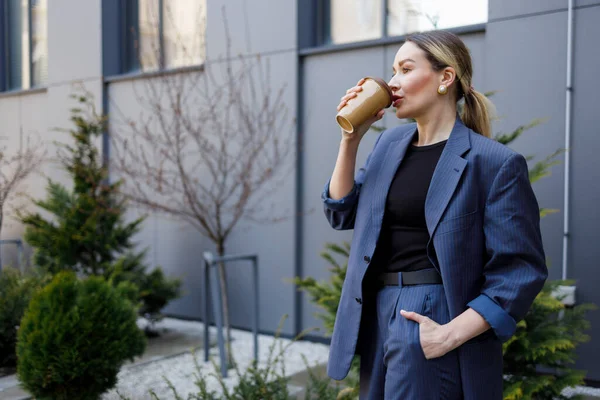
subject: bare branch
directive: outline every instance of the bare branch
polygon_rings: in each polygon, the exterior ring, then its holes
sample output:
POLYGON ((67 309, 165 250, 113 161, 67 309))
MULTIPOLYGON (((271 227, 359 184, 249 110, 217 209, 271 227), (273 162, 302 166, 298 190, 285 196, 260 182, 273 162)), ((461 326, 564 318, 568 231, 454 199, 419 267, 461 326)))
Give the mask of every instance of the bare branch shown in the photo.
MULTIPOLYGON (((273 87, 269 59, 259 56, 233 56, 227 18, 223 12, 227 48, 223 58, 205 61, 203 70, 188 72, 159 74, 155 77, 134 82, 134 95, 140 110, 138 115, 133 116, 123 110, 115 99, 111 97, 111 108, 114 112, 110 129, 112 144, 112 165, 125 180, 123 188, 128 198, 143 207, 167 214, 191 224, 202 234, 218 245, 223 244, 242 218, 252 221, 275 222, 282 220, 282 216, 276 216, 273 207, 262 207, 279 187, 287 181, 294 165, 294 122, 285 103, 287 86, 273 87)), ((178 43, 186 55, 195 55, 182 43, 178 43)), ((185 35, 173 35, 181 42, 185 35)))
MULTIPOLYGON (((6 146, 0 146, 0 232, 4 219, 5 206, 10 199, 16 195, 18 189, 32 172, 36 171, 43 162, 46 156, 46 152, 38 135, 29 135, 24 138, 21 132, 19 146, 17 150, 13 152, 8 151, 6 146)), ((1 139, 7 139, 3 136, 1 139)))
MULTIPOLYGON (((110 131, 112 144, 111 165, 125 181, 121 188, 126 196, 140 206, 168 215, 188 223, 213 242, 220 255, 224 254, 228 237, 242 218, 252 221, 277 222, 276 209, 270 200, 272 194, 286 182, 294 164, 294 121, 290 118, 285 100, 285 85, 273 89, 269 61, 259 56, 233 56, 227 18, 223 7, 226 47, 225 57, 204 61, 203 70, 161 73, 151 78, 134 81, 133 92, 140 111, 136 116, 122 108, 114 98, 110 98, 112 111, 110 131)), ((169 43, 177 54, 190 57, 188 65, 193 65, 199 53, 189 46, 183 34, 171 34, 169 43)), ((143 35, 140 39, 144 57, 139 61, 143 69, 160 63, 168 53, 154 46, 154 55, 146 53, 143 35)), ((225 267, 221 263, 219 273, 228 343, 231 337, 228 319, 228 308, 225 267)), ((194 26, 204 30, 205 21, 199 21, 194 26)), ((203 41, 205 36, 202 31, 195 36, 203 41)), ((175 14, 166 11, 167 18, 173 18, 175 14)), ((180 23, 175 24, 173 19, 171 25, 181 27, 180 23)), ((157 32, 149 27, 148 32, 157 32)))

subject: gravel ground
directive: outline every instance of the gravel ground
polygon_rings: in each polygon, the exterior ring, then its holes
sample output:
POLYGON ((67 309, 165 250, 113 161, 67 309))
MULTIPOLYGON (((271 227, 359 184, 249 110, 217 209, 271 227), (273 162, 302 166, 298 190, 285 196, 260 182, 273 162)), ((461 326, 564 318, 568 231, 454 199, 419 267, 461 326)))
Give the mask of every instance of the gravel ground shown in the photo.
MULTIPOLYGON (((188 394, 197 393, 196 378, 197 373, 192 352, 182 354, 142 363, 125 365, 118 375, 119 381, 116 388, 102 396, 102 400, 122 400, 117 391, 130 400, 140 400, 153 399, 148 391, 153 390, 161 400, 174 399, 174 395, 163 377, 168 378, 183 399, 187 399, 188 394)), ((302 355, 306 357, 309 366, 323 365, 327 362, 329 347, 323 344, 307 342, 296 342, 286 339, 276 339, 271 336, 259 335, 259 365, 264 366, 269 353, 269 348, 276 340, 277 344, 276 349, 289 345, 283 356, 286 377, 306 370, 302 355)), ((253 342, 252 333, 233 329, 232 351, 241 371, 250 365, 253 355, 253 342)), ((199 336, 203 330, 203 323, 166 318, 156 326, 158 327, 199 336)), ((195 352, 195 359, 207 381, 209 390, 214 390, 221 393, 222 389, 216 378, 208 374, 215 372, 212 362, 204 363, 204 352, 200 349, 195 352)), ((586 399, 600 398, 600 388, 579 387, 565 389, 563 394, 567 396, 578 394, 587 396, 586 399)), ((230 390, 238 381, 235 371, 230 370, 228 378, 224 380, 230 390)), ((209 354, 212 359, 218 362, 218 348, 212 347, 209 354)), ((215 337, 216 329, 210 327, 211 338, 215 337)), ((5 381, 11 377, 4 377, 5 381)), ((0 392, 0 399, 4 398, 0 392)))
POLYGON ((589 398, 600 398, 600 388, 587 387, 583 386, 576 386, 578 387, 564 389, 562 393, 562 394, 566 396, 581 395, 589 396, 589 398))
MULTIPOLYGON (((207 374, 215 371, 211 361, 204 363, 204 351, 198 349, 193 356, 191 352, 139 365, 135 365, 123 368, 118 375, 118 383, 116 388, 102 396, 102 400, 117 400, 121 398, 117 392, 132 400, 140 400, 151 399, 149 390, 153 390, 161 400, 176 398, 163 377, 167 378, 177 390, 180 396, 185 399, 191 393, 197 393, 198 389, 195 384, 197 372, 194 361, 195 357, 201 372, 207 378, 208 389, 223 392, 216 378, 207 374)), ((289 345, 284 354, 283 361, 286 376, 290 376, 307 369, 301 355, 306 357, 309 366, 316 366, 327 362, 329 347, 323 344, 300 341, 292 343, 289 339, 276 339, 271 336, 259 335, 259 366, 265 366, 269 353, 270 346, 276 341, 276 350, 289 345)), ((232 329, 232 352, 241 372, 251 364, 253 357, 253 333, 232 329)), ((204 329, 202 323, 165 318, 158 326, 183 331, 190 331, 200 332, 204 329)), ((237 382, 236 372, 230 369, 228 378, 224 380, 228 388, 232 388, 237 382)), ((218 348, 212 347, 209 352, 211 358, 218 362, 218 348)), ((216 335, 216 329, 211 328, 210 335, 216 335)))

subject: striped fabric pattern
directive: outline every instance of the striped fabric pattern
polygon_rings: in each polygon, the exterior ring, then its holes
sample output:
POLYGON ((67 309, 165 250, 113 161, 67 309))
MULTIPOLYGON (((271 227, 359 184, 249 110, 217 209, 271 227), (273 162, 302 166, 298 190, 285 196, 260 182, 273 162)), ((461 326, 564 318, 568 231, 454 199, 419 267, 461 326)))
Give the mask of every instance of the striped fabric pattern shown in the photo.
MULTIPOLYGON (((471 346, 461 346, 458 350, 465 399, 487 398, 479 390, 491 389, 485 382, 501 382, 496 375, 502 370, 501 344, 513 335, 518 321, 524 317, 535 297, 541 290, 548 275, 539 223, 539 207, 528 178, 528 169, 525 158, 502 144, 477 134, 465 126, 457 115, 456 122, 434 172, 425 203, 425 216, 430 238, 428 252, 430 260, 442 276, 450 315, 453 319, 470 307, 479 313, 492 327, 493 334, 471 346)), ((362 311, 362 282, 375 250, 382 224, 386 199, 391 182, 415 131, 417 124, 408 124, 384 131, 379 137, 365 164, 356 174, 353 190, 342 199, 330 199, 328 181, 322 196, 325 215, 333 228, 339 230, 354 229, 348 268, 332 336, 328 372, 330 377, 340 380, 346 376, 356 350, 362 311)))

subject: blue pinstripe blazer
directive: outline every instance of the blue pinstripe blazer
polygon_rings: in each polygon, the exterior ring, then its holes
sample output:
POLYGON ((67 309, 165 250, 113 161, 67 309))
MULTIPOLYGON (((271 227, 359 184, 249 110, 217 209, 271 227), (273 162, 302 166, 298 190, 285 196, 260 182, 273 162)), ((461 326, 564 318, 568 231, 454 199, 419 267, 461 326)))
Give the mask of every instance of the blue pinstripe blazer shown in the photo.
MULTIPOLYGON (((528 178, 528 169, 525 158, 502 144, 477 134, 465 126, 457 115, 456 122, 435 169, 425 202, 425 217, 429 233, 428 256, 442 277, 450 314, 454 318, 470 307, 481 315, 493 328, 458 348, 462 379, 499 382, 502 371, 502 343, 514 334, 517 322, 524 317, 548 276, 539 224, 539 207, 528 178)), ((328 372, 330 377, 340 380, 346 376, 356 350, 361 316, 362 281, 376 247, 383 219, 386 199, 391 182, 415 131, 417 124, 408 124, 387 130, 380 135, 364 166, 357 172, 353 189, 342 199, 333 200, 329 196, 329 181, 325 186, 322 196, 325 214, 332 227, 338 230, 354 229, 350 256, 331 342, 328 372)))

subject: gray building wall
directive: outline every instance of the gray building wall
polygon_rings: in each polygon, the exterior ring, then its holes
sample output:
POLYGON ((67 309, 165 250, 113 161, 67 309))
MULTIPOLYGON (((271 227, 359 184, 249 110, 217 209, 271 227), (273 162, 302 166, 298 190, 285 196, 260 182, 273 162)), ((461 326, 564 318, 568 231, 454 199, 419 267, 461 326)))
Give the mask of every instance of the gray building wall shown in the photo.
MULTIPOLYGON (((574 89, 571 152, 572 161, 570 175, 571 180, 570 205, 571 220, 570 227, 570 246, 568 255, 569 277, 577 280, 578 294, 578 302, 591 302, 600 306, 600 292, 597 285, 598 277, 597 261, 600 257, 600 249, 597 245, 598 231, 600 220, 598 209, 600 202, 600 160, 597 153, 600 148, 598 105, 598 94, 600 83, 595 79, 596 73, 600 68, 600 53, 596 39, 600 36, 600 28, 597 23, 600 16, 600 1, 588 2, 591 7, 575 10, 573 82, 574 89)), ((583 345, 578 350, 579 360, 577 367, 588 371, 587 378, 600 381, 600 312, 596 311, 588 314, 592 325, 590 333, 593 340, 583 345)))
MULTIPOLYGON (((508 130, 536 118, 547 118, 546 122, 525 134, 513 147, 523 154, 543 157, 565 146, 565 99, 567 52, 567 1, 520 1, 491 0, 489 8, 489 20, 486 30, 486 89, 501 89, 493 99, 504 119, 494 125, 500 130, 508 130)), ((567 265, 568 271, 567 277, 576 280, 578 303, 590 302, 600 305, 600 295, 595 284, 598 280, 595 262, 600 253, 595 243, 600 217, 596 211, 600 196, 599 176, 600 164, 596 153, 599 148, 597 95, 600 85, 594 76, 600 65, 600 55, 596 41, 600 34, 600 29, 596 22, 600 16, 600 1, 574 1, 573 82, 572 115, 570 155, 571 159, 570 182, 570 233, 567 265)), ((542 207, 560 209, 558 213, 545 217, 541 224, 551 279, 560 279, 562 274, 562 249, 564 206, 564 164, 552 168, 552 175, 537 182, 533 187, 542 207)), ((600 314, 591 311, 587 316, 591 322, 591 341, 579 347, 576 367, 588 371, 587 379, 600 381, 600 345, 600 314)))
MULTIPOLYGON (((236 58, 240 56, 249 59, 259 55, 269 64, 272 89, 276 90, 285 85, 284 101, 289 110, 288 134, 294 135, 294 117, 296 94, 295 80, 296 72, 296 3, 291 0, 273 2, 265 0, 246 1, 242 0, 214 1, 207 1, 206 66, 220 80, 225 63, 227 45, 223 13, 226 17, 231 41, 231 57, 236 58)), ((294 252, 295 242, 294 219, 295 183, 293 169, 284 183, 266 200, 277 205, 270 211, 274 214, 286 216, 286 220, 273 224, 263 225, 242 221, 233 232, 226 245, 227 254, 242 254, 257 253, 259 258, 259 306, 260 312, 259 327, 261 331, 273 332, 284 315, 288 313, 289 317, 282 330, 283 335, 292 335, 294 331, 294 285, 284 280, 294 277, 294 252)), ((217 252, 215 246, 190 226, 158 214, 151 213, 139 237, 140 246, 149 247, 149 264, 160 265, 169 276, 182 277, 184 296, 168 305, 163 312, 174 316, 198 319, 202 317, 203 307, 202 277, 203 251, 217 252)), ((251 328, 253 313, 252 271, 248 262, 241 262, 228 265, 228 276, 231 325, 235 327, 251 328)), ((115 104, 127 115, 138 115, 142 109, 135 98, 135 87, 142 87, 146 79, 133 79, 110 83, 108 89, 111 104, 115 104)), ((118 123, 115 116, 110 116, 116 127, 118 123)), ((235 60, 233 67, 237 68, 241 64, 235 60)), ((290 165, 294 165, 292 151, 290 165)), ((190 103, 183 107, 195 107, 190 103)), ((139 214, 133 210, 132 217, 139 214)), ((223 104, 222 111, 228 106, 223 104)), ((206 73, 201 71, 189 73, 206 73)))
MULTIPOLYGON (((402 42, 392 39, 322 52, 307 52, 298 48, 298 40, 304 47, 319 35, 317 29, 299 37, 296 30, 319 17, 306 4, 318 2, 254 0, 210 0, 208 5, 207 55, 213 69, 221 65, 217 60, 226 51, 222 20, 222 6, 226 6, 234 53, 249 57, 259 54, 269 59, 274 86, 286 83, 286 102, 291 112, 298 111, 300 146, 297 163, 300 168, 292 173, 271 199, 290 217, 276 225, 242 224, 230 239, 228 253, 257 252, 260 259, 260 330, 273 332, 283 313, 291 316, 282 331, 290 336, 298 330, 322 325, 313 315, 317 310, 305 296, 298 296, 291 284, 285 281, 298 273, 320 279, 329 278, 328 265, 319 255, 326 242, 351 241, 352 232, 336 232, 331 229, 323 216, 320 194, 334 167, 340 136, 334 117, 336 105, 346 89, 367 74, 378 75, 387 79, 395 52, 402 42), (299 72, 301 86, 297 86, 299 72)), ((547 118, 543 124, 527 132, 513 146, 519 153, 543 157, 564 146, 565 91, 567 18, 566 0, 489 0, 489 21, 482 30, 462 30, 461 36, 471 51, 474 64, 474 86, 480 91, 500 91, 492 98, 502 119, 494 123, 494 132, 509 131, 536 118, 547 118)), ((49 79, 46 89, 0 96, 0 120, 9 148, 18 145, 20 133, 39 132, 48 144, 49 154, 54 152, 52 141, 66 138, 50 128, 69 126, 69 94, 74 83, 81 81, 95 94, 100 108, 102 96, 102 40, 101 25, 101 1, 54 0, 48 5, 49 79)), ((595 244, 595 231, 600 219, 595 209, 600 199, 598 147, 597 81, 600 59, 596 41, 599 36, 600 0, 576 0, 573 75, 573 114, 571 152, 571 227, 568 277, 577 279, 577 301, 600 303, 595 264, 600 252, 595 244)), ((172 315, 194 318, 201 317, 202 303, 200 264, 202 252, 215 248, 190 227, 158 215, 150 215, 138 239, 140 247, 150 247, 149 264, 162 266, 167 274, 183 278, 185 296, 169 305, 165 311, 172 315)), ((232 325, 251 328, 250 271, 241 265, 230 265, 232 325)), ((550 267, 550 279, 557 279, 561 276, 563 211, 542 219, 543 237, 550 267)), ((581 346, 576 367, 588 370, 588 379, 600 381, 599 351, 600 313, 590 313, 592 342, 581 346)), ((534 189, 542 207, 564 209, 563 196, 564 175, 562 165, 551 168, 552 175, 535 184, 534 189)), ((134 99, 133 87, 143 81, 138 79, 109 83, 107 94, 129 114, 140 110, 134 99)), ((28 181, 27 190, 34 198, 44 195, 45 180, 36 175, 28 181)), ((357 164, 363 164, 375 141, 377 133, 369 133, 360 147, 357 164)), ((13 222, 2 231, 2 239, 21 237, 22 227, 13 222)), ((69 182, 54 163, 45 174, 63 182, 69 182)), ((401 123, 389 112, 379 125, 390 127, 401 123)), ((137 210, 131 210, 130 218, 139 215, 137 210)))
MULTIPOLYGON (((10 152, 18 147, 21 134, 36 133, 42 137, 50 156, 54 156, 56 151, 53 141, 69 141, 68 135, 51 129, 70 127, 70 109, 75 104, 68 98, 75 86, 82 84, 95 95, 97 110, 102 109, 104 79, 103 74, 102 29, 102 1, 54 0, 48 4, 48 38, 49 78, 44 88, 0 94, 0 135, 8 138, 3 142, 10 152)), ((226 46, 223 19, 223 10, 227 16, 232 41, 231 56, 255 57, 259 54, 269 63, 273 88, 286 87, 284 101, 289 109, 290 131, 293 136, 293 118, 296 107, 296 2, 291 0, 272 2, 264 0, 211 1, 207 9, 207 56, 215 72, 225 64, 218 60, 225 55, 226 46)), ((288 217, 282 223, 264 226, 243 222, 229 239, 228 253, 258 253, 260 265, 260 330, 273 332, 285 313, 290 316, 281 332, 290 336, 294 331, 294 287, 284 280, 294 276, 294 258, 295 236, 294 226, 295 176, 293 172, 270 200, 278 205, 273 211, 288 217)), ((203 309, 201 283, 202 251, 214 251, 213 245, 189 226, 160 215, 150 213, 137 239, 140 248, 149 248, 147 261, 150 266, 161 266, 167 275, 182 278, 184 297, 169 304, 164 311, 175 316, 200 318, 203 309)), ((250 328, 252 319, 251 271, 242 264, 231 264, 229 272, 231 320, 233 326, 250 328)), ((117 107, 128 115, 139 115, 140 107, 135 98, 134 87, 140 88, 148 78, 136 76, 125 80, 108 80, 106 94, 111 112, 117 107)), ((70 186, 70 180, 53 159, 43 169, 43 175, 34 175, 24 184, 28 194, 35 198, 45 197, 46 176, 70 186)), ((23 226, 7 217, 1 239, 22 238, 23 226)), ((15 260, 14 251, 4 249, 5 261, 15 260)), ((138 217, 143 211, 130 209, 129 220, 138 217)), ((118 125, 117 117, 111 114, 109 124, 118 125)), ((113 179, 120 177, 113 171, 113 179)))
MULTIPOLYGON (((304 95, 306 100, 303 106, 303 145, 304 161, 302 202, 307 214, 303 216, 303 258, 302 271, 305 276, 312 276, 316 279, 325 279, 329 278, 328 263, 319 256, 326 242, 338 243, 351 240, 352 231, 333 231, 324 217, 320 195, 333 170, 341 137, 340 130, 335 121, 336 107, 341 96, 365 74, 384 75, 384 55, 381 48, 366 49, 307 57, 304 61, 304 95)), ((321 326, 320 322, 313 315, 317 309, 307 300, 308 296, 303 296, 304 300, 303 304, 302 325, 306 327, 321 326)), ((359 149, 357 165, 363 164, 375 141, 375 135, 371 134, 364 138, 359 149)))
MULTIPOLYGON (((75 85, 84 85, 95 97, 97 108, 101 109, 102 74, 101 69, 101 29, 89 29, 89 27, 100 27, 100 0, 92 0, 84 2, 73 0, 57 0, 48 3, 48 45, 49 61, 47 84, 42 88, 12 93, 0 93, 0 134, 3 138, 2 145, 6 145, 8 154, 18 148, 21 139, 33 134, 41 139, 50 158, 45 168, 38 174, 31 175, 20 189, 36 199, 45 196, 46 177, 69 186, 69 179, 58 166, 55 158, 56 150, 55 141, 64 142, 69 139, 67 133, 54 131, 55 128, 69 128, 70 109, 75 105, 69 97, 75 85), (63 13, 66 10, 77 18, 66 18, 63 13)), ((2 233, 2 239, 22 238, 23 226, 13 219, 12 206, 26 205, 30 203, 21 198, 5 207, 6 218, 2 233)), ((10 253, 14 250, 8 247, 3 249, 3 254, 10 253)), ((9 255, 9 260, 17 260, 9 255)))

